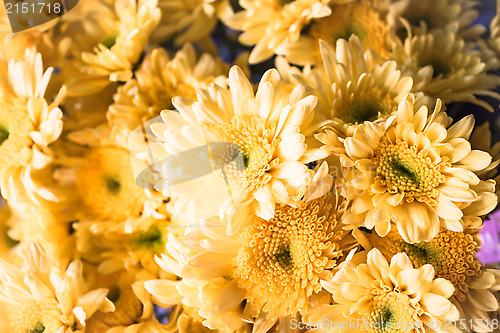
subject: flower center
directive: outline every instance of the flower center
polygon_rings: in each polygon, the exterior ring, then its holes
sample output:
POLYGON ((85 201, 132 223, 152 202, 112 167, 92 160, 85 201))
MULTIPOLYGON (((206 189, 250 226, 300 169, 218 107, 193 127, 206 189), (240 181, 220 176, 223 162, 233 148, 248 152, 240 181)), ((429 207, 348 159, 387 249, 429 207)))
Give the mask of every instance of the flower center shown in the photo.
POLYGON ((138 215, 142 208, 145 198, 143 190, 135 184, 131 167, 128 153, 121 148, 107 147, 93 149, 86 155, 80 168, 77 172, 77 189, 83 201, 89 209, 92 214, 98 217, 106 217, 119 220, 138 215))
POLYGON ((376 11, 367 3, 350 2, 346 4, 332 6, 332 14, 328 16, 315 21, 311 27, 311 33, 315 38, 324 40, 328 42, 332 45, 336 45, 337 38, 347 39, 354 34, 360 39, 364 49, 371 48, 384 57, 389 55, 389 45, 387 41, 388 29, 387 25, 382 21, 378 12, 376 11))
POLYGON ((279 163, 278 159, 273 159, 273 155, 278 143, 273 137, 276 125, 274 123, 271 128, 265 128, 261 120, 255 117, 245 121, 234 116, 230 124, 208 124, 207 128, 216 136, 217 140, 235 144, 233 145, 226 145, 213 154, 214 164, 224 166, 229 179, 237 180, 241 179, 247 192, 260 188, 271 180, 271 175, 267 172, 279 163), (243 157, 241 161, 234 158, 240 154, 243 157))
POLYGON ((391 257, 395 254, 405 252, 408 256, 416 268, 420 267, 426 264, 431 264, 435 269, 437 277, 446 279, 453 283, 456 291, 468 292, 468 287, 469 279, 482 276, 481 265, 474 254, 479 248, 479 242, 476 236, 466 232, 456 232, 445 229, 441 229, 437 236, 432 241, 413 244, 406 243, 399 235, 396 231, 392 231, 384 238, 375 237, 373 245, 386 250, 387 257, 391 257))
POLYGON ((441 169, 446 166, 443 162, 439 163, 433 162, 426 149, 418 151, 416 146, 409 147, 407 143, 399 141, 395 144, 390 144, 386 142, 382 142, 376 153, 374 162, 378 164, 375 182, 386 187, 387 191, 393 194, 399 193, 403 193, 407 202, 411 202, 415 200, 433 205, 436 204, 435 198, 439 195, 439 191, 435 188, 445 181, 445 176, 441 173, 441 169))
POLYGON ((106 36, 102 42, 101 42, 105 47, 109 49, 116 44, 117 34, 111 34, 113 35, 106 36))
POLYGON ((25 149, 31 147, 33 143, 29 135, 35 129, 25 105, 27 103, 26 98, 22 98, 17 98, 12 105, 0 105, 0 157, 2 160, 2 164, 7 162, 8 165, 17 165, 24 162, 14 157, 25 149))
POLYGON ((160 254, 165 249, 165 245, 167 240, 167 234, 163 231, 166 226, 154 226, 149 229, 145 231, 140 232, 136 232, 133 237, 133 243, 135 248, 141 249, 145 249, 155 254, 160 254))
POLYGON ((479 247, 479 243, 475 240, 471 234, 460 232, 455 232, 448 230, 442 229, 432 241, 415 244, 409 244, 399 241, 399 247, 409 255, 415 266, 419 267, 425 264, 432 264, 436 271, 436 277, 442 277, 452 282, 456 289, 464 292, 468 292, 468 286, 467 279, 481 276, 481 265, 476 258, 475 253, 479 247))
POLYGON ((413 331, 412 327, 408 326, 418 324, 418 313, 423 313, 418 304, 413 305, 408 295, 403 294, 397 291, 392 291, 378 290, 379 293, 372 299, 370 312, 365 315, 366 326, 369 332, 378 333, 389 333, 413 331))
POLYGON ((397 109, 397 102, 386 92, 376 86, 372 86, 362 91, 358 91, 352 99, 348 101, 344 108, 338 110, 334 110, 334 116, 340 118, 348 123, 362 123, 366 121, 373 121, 383 116, 388 115, 397 109))
MULTIPOLYGON (((41 333, 56 332, 65 325, 58 319, 62 315, 59 309, 58 304, 55 300, 50 299, 50 300, 29 303, 23 305, 22 309, 17 309, 17 311, 11 311, 14 309, 9 309, 9 321, 12 333, 41 333)), ((2 319, 7 321, 7 318, 2 319)))
POLYGON ((433 56, 435 57, 430 57, 427 59, 423 59, 417 63, 421 67, 425 67, 429 65, 433 68, 433 72, 432 77, 435 78, 442 76, 446 76, 448 74, 452 71, 452 68, 449 60, 445 59, 442 59, 437 56, 433 56))
POLYGON ((243 235, 244 243, 235 260, 236 267, 235 276, 240 278, 239 284, 249 292, 249 297, 257 306, 262 308, 272 316, 288 315, 301 309, 306 303, 309 296, 321 290, 319 279, 329 272, 336 264, 337 260, 342 254, 339 243, 342 238, 342 230, 337 225, 337 221, 334 210, 330 202, 331 198, 322 197, 297 208, 282 205, 278 205, 274 217, 268 221, 257 217, 243 235))
POLYGON ((7 140, 9 136, 9 132, 5 125, 0 125, 0 145, 1 145, 7 140))

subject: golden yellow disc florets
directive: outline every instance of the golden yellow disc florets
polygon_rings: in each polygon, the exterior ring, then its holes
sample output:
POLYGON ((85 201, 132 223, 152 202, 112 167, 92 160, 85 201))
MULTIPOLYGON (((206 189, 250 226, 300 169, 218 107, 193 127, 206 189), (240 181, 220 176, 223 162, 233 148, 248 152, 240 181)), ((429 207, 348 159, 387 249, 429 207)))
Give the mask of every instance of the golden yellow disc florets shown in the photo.
POLYGON ((236 266, 235 276, 239 279, 239 286, 249 291, 248 299, 259 307, 261 307, 272 316, 279 316, 288 315, 296 312, 305 306, 308 297, 321 290, 320 278, 326 278, 330 273, 329 269, 335 267, 337 260, 342 254, 339 244, 343 234, 341 228, 337 228, 337 220, 331 198, 327 196, 312 201, 298 208, 281 205, 277 206, 274 217, 267 221, 256 217, 244 234, 244 243, 235 260, 236 266))
POLYGON ((91 214, 98 218, 109 218, 115 220, 121 220, 139 215, 143 206, 145 199, 144 190, 137 185, 134 180, 129 154, 123 149, 116 147, 102 147, 93 149, 85 156, 84 160, 77 173, 77 189, 83 201, 88 208, 91 214))
POLYGON ((424 313, 418 303, 412 302, 409 296, 396 290, 390 290, 376 289, 377 294, 373 298, 370 303, 370 311, 364 316, 365 326, 368 332, 375 333, 390 333, 409 332, 413 331, 411 325, 417 325, 419 322, 418 316, 424 313))
POLYGON ((333 111, 335 117, 339 118, 348 123, 362 123, 366 121, 373 121, 381 117, 388 115, 397 110, 398 104, 396 100, 377 86, 373 86, 368 89, 353 95, 344 107, 333 111))
POLYGON ((20 98, 14 101, 13 105, 0 105, 0 155, 1 163, 15 164, 21 162, 16 158, 12 158, 26 148, 31 148, 33 144, 30 133, 35 130, 34 124, 30 117, 29 113, 25 106, 26 102, 25 98, 20 98))
POLYGON ((405 252, 408 256, 416 268, 420 267, 426 264, 430 264, 434 267, 437 278, 444 278, 452 282, 457 291, 468 292, 468 283, 471 278, 482 276, 481 265, 476 258, 475 254, 479 247, 479 241, 476 235, 471 234, 467 232, 456 232, 445 229, 441 229, 437 236, 429 242, 422 242, 414 244, 405 243, 396 231, 392 231, 384 238, 373 237, 373 245, 377 246, 387 257, 391 257, 395 254, 405 252))
POLYGON ((332 14, 323 18, 316 20, 311 27, 310 32, 313 37, 327 41, 332 45, 335 45, 337 40, 341 38, 348 40, 350 36, 355 35, 359 38, 364 49, 370 48, 374 50, 383 57, 388 57, 390 48, 388 41, 389 28, 382 20, 379 13, 366 2, 361 2, 353 1, 345 4, 332 6, 332 14))
POLYGON ((408 146, 407 143, 399 141, 395 144, 382 141, 376 153, 374 161, 378 165, 375 179, 375 183, 385 186, 388 192, 393 194, 400 193, 404 194, 406 202, 411 202, 415 200, 433 205, 437 204, 435 200, 440 193, 436 188, 445 181, 445 177, 441 172, 442 168, 447 167, 446 163, 433 161, 426 149, 420 150, 415 146, 408 146))
POLYGON ((255 117, 248 120, 243 120, 237 117, 233 117, 230 124, 211 124, 207 125, 208 129, 221 141, 235 144, 217 152, 213 157, 215 162, 219 165, 233 167, 232 177, 237 177, 240 173, 243 184, 247 191, 251 191, 260 188, 271 180, 271 175, 267 172, 279 163, 278 159, 272 159, 278 143, 276 139, 273 138, 276 126, 274 123, 270 128, 266 128, 264 124, 260 118, 255 117), (243 160, 241 165, 232 163, 237 154, 241 154, 243 160))
POLYGON ((15 313, 9 312, 9 321, 11 324, 11 333, 28 333, 57 332, 63 325, 60 319, 62 315, 58 304, 54 299, 50 299, 46 301, 34 302, 30 304, 25 304, 21 311, 19 310, 15 313))

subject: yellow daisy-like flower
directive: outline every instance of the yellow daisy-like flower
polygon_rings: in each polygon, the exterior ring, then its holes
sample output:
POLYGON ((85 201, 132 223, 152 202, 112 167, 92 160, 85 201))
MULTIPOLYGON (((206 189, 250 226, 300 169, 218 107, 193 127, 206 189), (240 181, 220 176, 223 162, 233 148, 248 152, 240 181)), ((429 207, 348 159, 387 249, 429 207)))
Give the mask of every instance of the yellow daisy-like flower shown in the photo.
POLYGON ((389 21, 395 25, 399 25, 401 35, 406 35, 405 29, 398 20, 402 18, 408 22, 412 32, 419 34, 423 32, 430 32, 441 29, 455 33, 467 40, 471 40, 477 38, 485 32, 485 28, 479 24, 473 25, 480 12, 477 10, 478 2, 469 0, 424 0, 420 1, 400 0, 391 0, 389 6, 390 8, 389 21))
MULTIPOLYGON (((304 311, 311 303, 328 302, 319 280, 331 278, 339 265, 355 244, 355 240, 343 229, 340 220, 344 207, 333 194, 329 193, 333 180, 328 173, 328 167, 325 162, 320 168, 301 204, 296 207, 277 205, 275 217, 267 221, 258 217, 251 219, 247 228, 241 234, 229 236, 225 233, 225 223, 219 220, 200 221, 198 225, 188 224, 187 228, 192 231, 182 241, 188 251, 175 247, 184 256, 178 261, 186 263, 181 268, 173 266, 168 257, 163 257, 158 263, 169 272, 181 272, 183 279, 176 284, 179 291, 187 300, 182 303, 200 307, 199 313, 205 320, 204 325, 213 328, 230 327, 239 328, 242 324, 239 316, 250 316, 265 327, 271 328, 278 318, 304 311)), ((146 288, 157 297, 160 305, 166 306, 171 298, 166 287, 162 287, 161 281, 146 283, 146 288)))
POLYGON ((130 164, 130 158, 127 151, 119 147, 97 147, 88 151, 76 173, 76 188, 82 200, 90 215, 99 218, 120 220, 139 215, 143 207, 146 197, 143 190, 135 184, 130 164))
POLYGON ((149 36, 159 23, 161 15, 160 10, 157 6, 157 0, 119 0, 114 3, 114 9, 108 8, 108 4, 98 4, 96 9, 87 13, 90 19, 84 25, 91 40, 98 39, 98 43, 92 51, 85 51, 81 53, 81 62, 74 62, 80 72, 69 84, 68 93, 73 96, 79 96, 99 92, 112 82, 124 82, 132 78, 134 66, 147 46, 149 36))
POLYGON ((366 123, 362 125, 348 127, 345 133, 340 135, 333 130, 327 130, 325 134, 320 134, 316 137, 324 143, 326 148, 339 155, 344 168, 344 182, 341 193, 352 202, 344 217, 344 222, 354 228, 361 226, 376 230, 377 234, 383 237, 390 231, 392 221, 396 223, 398 231, 406 242, 413 243, 425 240, 431 240, 439 231, 440 227, 456 231, 463 231, 461 220, 464 215, 463 209, 467 204, 481 199, 481 194, 486 191, 483 186, 473 187, 480 184, 480 180, 474 172, 488 167, 491 162, 491 156, 485 152, 472 149, 467 139, 472 131, 474 121, 472 116, 468 116, 449 128, 446 114, 440 111, 440 101, 430 116, 427 107, 423 106, 417 110, 412 109, 414 102, 410 94, 408 99, 400 103, 396 114, 385 122, 379 123, 366 123))
POLYGON ((274 54, 283 54, 288 43, 295 42, 299 39, 301 31, 314 19, 324 17, 331 14, 331 10, 328 5, 328 1, 320 0, 299 0, 286 2, 275 0, 270 1, 260 0, 252 1, 239 1, 244 10, 238 12, 228 19, 226 23, 233 29, 242 30, 243 32, 239 39, 243 45, 256 45, 250 54, 249 61, 252 64, 261 62, 269 58, 274 54))
POLYGON ((298 311, 305 310, 309 302, 309 298, 323 290, 319 280, 328 280, 333 276, 332 269, 337 266, 345 254, 347 239, 346 232, 342 230, 339 219, 342 212, 336 206, 334 196, 327 195, 306 203, 296 208, 287 206, 278 205, 274 217, 267 221, 260 218, 255 218, 243 234, 243 244, 235 259, 236 269, 234 274, 238 281, 239 286, 247 291, 247 299, 268 314, 271 319, 289 315, 295 315, 298 311))
POLYGON ((61 202, 68 220, 91 224, 90 229, 97 234, 103 232, 131 233, 137 230, 147 230, 155 221, 168 219, 165 205, 169 200, 156 191, 144 187, 142 183, 136 181, 133 168, 136 162, 142 167, 143 162, 137 160, 134 155, 110 138, 110 129, 105 123, 95 128, 88 128, 68 134, 66 140, 60 140, 55 149, 57 153, 57 161, 53 176, 57 181, 64 198, 61 202))
POLYGON ((0 323, 0 329, 4 332, 20 333, 31 332, 55 332, 59 333, 78 332, 85 332, 85 322, 99 309, 108 312, 115 310, 113 305, 106 297, 107 289, 97 289, 84 293, 85 289, 82 275, 82 265, 79 261, 71 262, 66 271, 62 271, 46 256, 38 245, 32 243, 24 256, 24 268, 22 269, 0 260, 0 315, 2 319, 0 323))
POLYGON ((80 256, 88 262, 96 265, 100 274, 111 274, 117 271, 134 271, 140 269, 146 271, 150 274, 151 278, 155 278, 159 276, 159 269, 154 260, 155 255, 159 255, 164 252, 167 239, 169 220, 157 220, 151 218, 148 226, 145 222, 141 226, 145 230, 136 230, 128 233, 112 230, 101 230, 96 226, 99 224, 92 220, 74 223, 72 228, 76 229, 76 243, 80 256))
POLYGON ((97 311, 86 323, 86 332, 95 332, 157 332, 153 330, 139 329, 146 323, 153 322, 159 324, 154 319, 154 310, 151 296, 144 288, 144 282, 149 279, 158 277, 142 269, 133 269, 125 271, 117 271, 111 274, 103 274, 99 268, 93 265, 91 266, 87 265, 85 268, 86 276, 86 281, 91 289, 104 288, 109 290, 108 297, 114 304, 116 309, 113 313, 109 313, 102 311, 97 311))
POLYGON ((487 102, 477 99, 476 95, 490 96, 500 100, 500 94, 493 91, 498 83, 498 76, 486 73, 486 65, 482 60, 479 51, 474 49, 475 44, 467 43, 454 33, 441 30, 437 30, 432 33, 407 37, 403 44, 399 41, 395 43, 392 56, 400 66, 403 73, 415 78, 414 86, 417 91, 421 91, 430 97, 442 99, 444 103, 459 102, 470 102, 481 106, 492 112, 493 108, 487 102))
POLYGON ((273 218, 275 203, 286 203, 300 200, 306 185, 312 177, 313 172, 305 164, 326 157, 326 152, 319 149, 308 148, 305 138, 311 136, 320 124, 315 121, 314 109, 317 99, 313 95, 308 96, 304 87, 299 85, 290 93, 286 92, 277 71, 273 69, 265 73, 255 94, 249 81, 238 67, 234 66, 229 73, 228 87, 210 84, 208 89, 199 89, 197 102, 176 96, 172 101, 179 112, 170 111, 161 113, 164 123, 152 124, 152 132, 163 142, 150 144, 151 150, 164 169, 179 170, 170 165, 180 162, 187 173, 174 175, 189 180, 184 191, 176 191, 174 186, 168 187, 173 177, 169 177, 157 187, 164 189, 164 194, 172 196, 175 202, 174 215, 185 214, 201 217, 228 216, 230 220, 228 227, 231 233, 235 232, 246 222, 248 214, 255 214, 264 219, 273 218), (227 175, 212 173, 222 188, 218 191, 213 182, 200 174, 200 154, 192 152, 208 144, 213 148, 206 154, 208 173, 212 172, 211 162, 225 169, 227 175), (194 154, 195 159, 183 158, 194 154), (232 192, 228 195, 228 185, 232 192))
POLYGON ((489 289, 493 287, 499 287, 492 269, 487 269, 479 263, 475 255, 480 243, 477 230, 467 228, 462 232, 458 232, 442 229, 432 240, 411 244, 404 241, 397 232, 392 231, 385 237, 380 237, 374 234, 367 235, 370 245, 379 249, 387 259, 398 253, 406 253, 414 266, 418 268, 429 263, 434 267, 436 277, 445 279, 451 282, 455 289, 450 301, 457 306, 460 312, 467 320, 471 319, 472 327, 476 332, 488 332, 492 330, 492 326, 480 321, 488 316, 488 312, 497 311, 498 304, 494 295, 489 289), (487 331, 483 329, 488 326, 487 331))
POLYGON ((288 61, 301 65, 321 63, 320 49, 318 47, 319 40, 323 40, 332 45, 335 45, 339 39, 348 39, 353 35, 357 36, 361 43, 363 49, 366 50, 370 48, 385 59, 389 56, 391 48, 390 28, 382 14, 382 10, 376 7, 374 1, 365 1, 355 0, 345 3, 335 4, 331 4, 331 14, 313 21, 308 29, 301 34, 300 38, 289 43, 286 48, 284 55, 288 61))
POLYGON ((145 282, 145 289, 153 295, 153 302, 165 308, 180 305, 189 313, 190 317, 211 329, 226 332, 233 332, 248 326, 248 321, 244 319, 250 316, 243 303, 245 296, 245 291, 238 287, 237 281, 231 277, 233 269, 232 261, 241 245, 238 235, 234 236, 226 235, 223 221, 216 219, 210 219, 191 225, 193 232, 186 238, 177 237, 169 233, 166 247, 167 253, 163 254, 157 260, 158 265, 166 272, 180 277, 176 280, 168 279, 159 279, 145 282), (197 251, 186 245, 205 244, 201 248, 197 245, 197 251))
POLYGON ((7 62, 0 54, 0 74, 4 79, 0 83, 0 175, 2 196, 14 206, 14 202, 30 200, 37 203, 41 199, 55 200, 54 195, 35 178, 34 174, 48 165, 52 159, 52 154, 49 145, 57 140, 62 130, 62 112, 57 106, 63 97, 65 91, 64 86, 52 102, 47 101, 44 96, 52 72, 52 68, 47 69, 44 73, 41 55, 32 49, 26 49, 24 59, 18 61, 14 60, 7 62))
POLYGON ((157 29, 153 32, 153 39, 163 41, 176 37, 174 41, 178 44, 201 41, 209 36, 215 27, 219 19, 223 20, 233 13, 228 0, 191 0, 187 1, 179 0, 158 0, 158 6, 161 10, 162 18, 157 29))
POLYGON ((325 42, 320 42, 321 53, 323 58, 324 74, 318 73, 312 80, 319 99, 317 111, 322 113, 326 119, 339 118, 335 121, 356 124, 360 124, 366 121, 378 121, 388 117, 396 111, 399 103, 405 99, 407 94, 411 92, 412 86, 412 77, 402 77, 394 61, 384 61, 370 50, 364 51, 358 37, 354 36, 347 41, 343 39, 338 40, 335 50, 325 42))
POLYGON ((341 328, 338 332, 360 332, 381 333, 404 332, 437 332, 436 325, 440 328, 444 327, 445 322, 459 320, 459 313, 457 309, 449 300, 454 291, 452 283, 442 278, 436 278, 434 268, 429 264, 415 269, 406 254, 401 253, 392 257, 389 264, 379 250, 373 249, 368 252, 366 262, 353 267, 347 266, 331 281, 323 281, 323 286, 332 293, 333 300, 339 304, 331 305, 322 305, 312 309, 305 317, 312 322, 322 322, 322 320, 331 320, 331 327, 335 323, 343 320, 356 322, 355 328, 341 328))
POLYGON ((153 49, 144 59, 139 69, 134 73, 135 77, 119 87, 113 103, 109 108, 107 116, 112 132, 112 137, 118 137, 126 143, 130 132, 147 121, 159 115, 161 110, 172 108, 171 99, 176 96, 181 96, 192 99, 196 98, 196 91, 201 88, 207 88, 209 83, 217 80, 222 81, 227 74, 229 67, 224 65, 219 59, 215 59, 208 54, 203 54, 198 60, 194 48, 187 43, 171 60, 166 51, 161 48, 153 49))

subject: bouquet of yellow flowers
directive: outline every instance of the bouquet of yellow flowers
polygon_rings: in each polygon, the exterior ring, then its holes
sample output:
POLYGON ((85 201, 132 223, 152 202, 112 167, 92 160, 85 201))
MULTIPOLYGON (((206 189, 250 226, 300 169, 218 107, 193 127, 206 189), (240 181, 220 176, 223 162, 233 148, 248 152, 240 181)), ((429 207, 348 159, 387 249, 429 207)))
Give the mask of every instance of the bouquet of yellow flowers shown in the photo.
POLYGON ((500 14, 475 0, 112 0, 50 1, 37 13, 34 1, 8 2, 0 10, 0 247, 0 333, 303 333, 377 333, 500 332, 500 225, 494 211, 498 202, 500 104, 500 14))

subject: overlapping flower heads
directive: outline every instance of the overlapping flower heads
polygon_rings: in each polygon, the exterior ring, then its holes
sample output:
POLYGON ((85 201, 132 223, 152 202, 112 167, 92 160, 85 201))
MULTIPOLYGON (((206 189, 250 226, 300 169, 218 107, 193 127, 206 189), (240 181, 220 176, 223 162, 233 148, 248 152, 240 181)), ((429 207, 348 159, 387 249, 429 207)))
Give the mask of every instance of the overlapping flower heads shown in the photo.
POLYGON ((499 332, 500 280, 497 219, 491 214, 497 206, 500 151, 498 139, 500 44, 498 14, 487 27, 477 23, 478 4, 471 0, 297 0, 293 1, 161 0, 86 0, 50 25, 10 35, 1 27, 8 23, 3 12, 0 23, 0 192, 0 331, 19 333, 118 333, 173 333, 360 332, 383 333, 410 332, 499 332))

